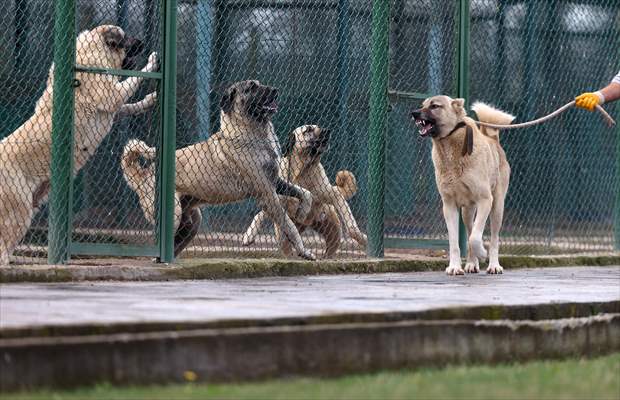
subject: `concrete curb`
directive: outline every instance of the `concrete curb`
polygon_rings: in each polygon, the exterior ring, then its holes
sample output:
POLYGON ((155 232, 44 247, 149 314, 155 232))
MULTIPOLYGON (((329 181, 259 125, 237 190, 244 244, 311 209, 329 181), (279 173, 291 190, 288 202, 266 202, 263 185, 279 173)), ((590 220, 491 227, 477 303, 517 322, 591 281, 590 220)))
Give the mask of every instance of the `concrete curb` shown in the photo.
POLYGON ((337 324, 386 323, 407 321, 462 320, 479 320, 494 321, 501 320, 522 321, 526 320, 533 321, 589 317, 601 314, 620 314, 620 300, 604 302, 558 303, 549 303, 518 305, 496 305, 435 308, 421 311, 366 313, 349 313, 280 318, 244 319, 225 319, 204 322, 188 321, 161 322, 155 321, 132 323, 111 323, 76 325, 57 325, 0 329, 0 339, 20 339, 40 337, 80 336, 143 333, 169 331, 186 331, 206 329, 220 329, 295 326, 309 326, 337 324))
MULTIPOLYGON (((35 282, 106 281, 163 281, 189 279, 223 279, 330 274, 349 274, 430 271, 443 271, 446 266, 446 260, 439 258, 419 258, 417 259, 376 259, 321 261, 313 262, 294 260, 268 259, 181 259, 178 263, 170 265, 157 264, 135 259, 82 260, 73 264, 52 266, 44 265, 13 265, 6 267, 0 267, 0 283, 35 282)), ((620 265, 620 254, 594 256, 586 255, 556 256, 503 256, 500 261, 505 269, 565 266, 601 266, 620 265)))
POLYGON ((161 332, 68 337, 0 339, 0 391, 27 390, 37 388, 85 386, 103 382, 118 384, 160 384, 183 381, 183 372, 192 371, 199 381, 236 381, 296 375, 330 376, 387 369, 467 363, 491 363, 521 361, 535 359, 592 356, 620 350, 620 314, 615 313, 581 318, 537 321, 472 321, 468 320, 410 321, 374 323, 327 324, 323 325, 210 329, 176 332, 161 332))

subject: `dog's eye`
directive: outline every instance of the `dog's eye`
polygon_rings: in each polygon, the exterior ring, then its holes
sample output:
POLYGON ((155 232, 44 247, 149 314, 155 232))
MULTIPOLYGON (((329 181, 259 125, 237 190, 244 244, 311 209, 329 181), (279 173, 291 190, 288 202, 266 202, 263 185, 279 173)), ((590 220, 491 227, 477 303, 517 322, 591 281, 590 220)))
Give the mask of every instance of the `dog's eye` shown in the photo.
POLYGON ((250 90, 253 90, 257 88, 258 86, 256 82, 252 81, 251 80, 249 87, 250 90))
POLYGON ((429 109, 436 109, 441 107, 442 106, 435 104, 431 104, 433 105, 430 105, 429 109))

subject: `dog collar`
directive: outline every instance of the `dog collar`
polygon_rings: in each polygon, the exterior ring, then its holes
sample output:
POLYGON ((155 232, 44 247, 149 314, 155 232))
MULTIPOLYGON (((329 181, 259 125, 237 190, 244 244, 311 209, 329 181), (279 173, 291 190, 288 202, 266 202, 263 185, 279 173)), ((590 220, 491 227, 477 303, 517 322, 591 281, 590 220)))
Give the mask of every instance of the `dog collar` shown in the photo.
POLYGON ((465 138, 462 151, 462 156, 471 155, 473 151, 473 129, 463 121, 461 121, 445 136, 439 139, 441 140, 448 137, 461 128, 466 127, 466 131, 465 138))

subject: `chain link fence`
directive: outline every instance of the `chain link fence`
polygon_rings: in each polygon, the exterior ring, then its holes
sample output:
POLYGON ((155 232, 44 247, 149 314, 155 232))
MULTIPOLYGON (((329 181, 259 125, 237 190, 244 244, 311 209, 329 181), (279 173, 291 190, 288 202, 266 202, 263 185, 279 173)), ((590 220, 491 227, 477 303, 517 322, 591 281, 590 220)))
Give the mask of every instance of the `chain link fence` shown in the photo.
MULTIPOLYGON (((234 83, 249 80, 277 89, 277 99, 262 99, 273 126, 272 150, 282 148, 297 137, 278 169, 281 180, 305 186, 318 200, 307 218, 299 218, 300 201, 280 200, 301 233, 302 247, 321 257, 365 257, 368 225, 372 3, 353 0, 260 1, 256 0, 177 1, 177 75, 176 144, 177 152, 177 189, 175 215, 176 247, 182 257, 213 256, 250 257, 300 253, 281 239, 295 233, 277 234, 272 220, 278 217, 264 189, 272 184, 279 193, 287 188, 263 181, 265 162, 257 141, 238 141, 240 136, 252 134, 238 121, 221 127, 221 110, 234 83), (206 186, 222 196, 194 202, 206 186), (262 209, 272 207, 263 219, 262 209)), ((75 125, 90 124, 90 134, 82 138, 76 130, 73 160, 76 173, 72 190, 72 254, 158 255, 160 246, 157 214, 162 121, 158 98, 148 95, 160 89, 157 76, 129 77, 82 70, 75 76, 81 85, 75 89, 75 125), (148 101, 129 115, 95 116, 99 106, 111 103, 115 92, 103 83, 113 79, 121 85, 134 78, 142 81, 126 102, 148 101), (93 97, 84 104, 77 94, 92 90, 93 97)), ((479 0, 470 2, 469 99, 486 101, 516 115, 519 122, 550 112, 582 92, 604 86, 619 69, 620 11, 615 1, 505 1, 479 0)), ((502 232, 502 254, 541 254, 613 250, 615 197, 618 192, 617 131, 606 129, 594 115, 575 109, 541 127, 501 133, 513 172, 502 232)), ((408 113, 427 95, 442 93, 457 97, 459 73, 460 1, 391 0, 389 24, 389 110, 386 129, 384 234, 387 248, 447 248, 446 231, 430 158, 430 143, 414 136, 408 113)), ((53 53, 53 0, 7 0, 6 11, 0 18, 0 119, 0 147, 2 189, 12 186, 26 198, 41 188, 51 165, 26 140, 7 147, 11 134, 36 113, 35 104, 45 90, 53 53), (35 184, 18 174, 20 164, 40 166, 35 184), (13 151, 26 157, 16 161, 13 151)), ((141 39, 143 45, 127 65, 110 65, 103 55, 94 57, 88 67, 141 70, 149 66, 149 54, 163 51, 162 2, 154 0, 78 0, 76 10, 76 31, 80 32, 108 24, 120 26, 128 37, 141 39)), ((49 209, 43 195, 27 229, 21 221, 2 231, 24 230, 14 255, 24 258, 46 254, 49 209)), ((254 101, 238 87, 232 102, 254 101)), ((611 115, 620 120, 619 106, 607 105, 611 115)), ((4 199, 5 213, 18 207, 4 199)), ((80 40, 76 52, 79 64, 80 40)))
MULTIPOLYGON (((583 92, 596 90, 607 85, 620 69, 620 8, 616 1, 570 2, 553 0, 525 2, 481 2, 480 7, 472 10, 471 43, 471 97, 490 101, 517 116, 517 121, 526 121, 551 112, 583 92)), ((507 199, 502 249, 508 253, 560 253, 590 251, 612 251, 614 247, 614 211, 619 205, 615 203, 618 190, 618 128, 609 129, 598 116, 583 110, 571 110, 561 117, 531 129, 503 132, 502 140, 513 169, 511 185, 507 199)), ((620 107, 614 103, 604 106, 617 121, 620 117, 620 107)))
POLYGON ((4 221, 10 221, 11 227, 1 227, 5 247, 13 247, 15 238, 22 239, 12 253, 19 258, 46 257, 48 241, 57 229, 64 229, 63 221, 69 214, 72 252, 89 253, 88 245, 129 244, 154 246, 156 239, 152 226, 145 222, 139 207, 130 198, 133 193, 123 178, 120 161, 124 143, 134 136, 158 138, 157 80, 94 72, 87 69, 156 71, 159 62, 150 54, 160 48, 158 1, 79 1, 75 10, 76 32, 79 36, 62 38, 67 43, 75 42, 68 54, 75 53, 73 61, 78 67, 69 100, 74 104, 74 137, 66 136, 56 151, 60 163, 52 167, 52 111, 53 80, 50 67, 53 61, 54 1, 8 1, 8 7, 0 18, 3 33, 0 41, 1 51, 5 56, 0 63, 0 85, 1 149, 3 205, 9 196, 19 194, 24 215, 19 215, 17 203, 6 207, 4 221), (68 163, 73 164, 73 185, 59 185, 57 195, 71 197, 72 209, 59 210, 58 221, 48 221, 52 204, 47 202, 50 189, 50 170, 63 171, 68 163))
MULTIPOLYGON (((471 2, 470 26, 469 99, 487 102, 518 116, 515 122, 531 120, 557 109, 584 91, 593 91, 608 84, 620 68, 620 9, 615 1, 503 1, 481 0, 471 2)), ((550 254, 610 251, 614 249, 614 218, 618 188, 617 151, 618 129, 609 129, 596 116, 582 110, 571 110, 561 117, 535 128, 503 132, 501 140, 513 168, 501 236, 503 254, 550 254)), ((430 144, 411 138, 408 118, 411 107, 420 104, 414 100, 396 102, 390 117, 386 193, 386 237, 399 239, 397 246, 407 247, 405 239, 425 239, 429 246, 446 246, 433 240, 445 238, 445 228, 430 158, 430 144)), ((396 2, 392 3, 394 15, 391 42, 390 88, 399 91, 429 93, 457 93, 457 67, 455 46, 458 32, 455 2, 439 2, 431 11, 417 2, 396 2), (409 46, 406 51, 398 52, 402 41, 409 46)), ((620 106, 610 103, 606 108, 617 121, 620 114, 620 106)))

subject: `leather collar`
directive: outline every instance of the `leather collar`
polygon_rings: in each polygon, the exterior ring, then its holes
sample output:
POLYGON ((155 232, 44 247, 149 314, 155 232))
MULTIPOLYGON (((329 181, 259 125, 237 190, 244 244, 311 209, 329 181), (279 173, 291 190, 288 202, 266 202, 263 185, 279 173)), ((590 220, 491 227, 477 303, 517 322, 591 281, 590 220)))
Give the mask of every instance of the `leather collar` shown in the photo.
POLYGON ((462 151, 462 156, 471 155, 473 151, 473 129, 463 121, 461 121, 445 136, 439 139, 441 140, 448 137, 461 128, 466 127, 466 131, 465 138, 462 151))

